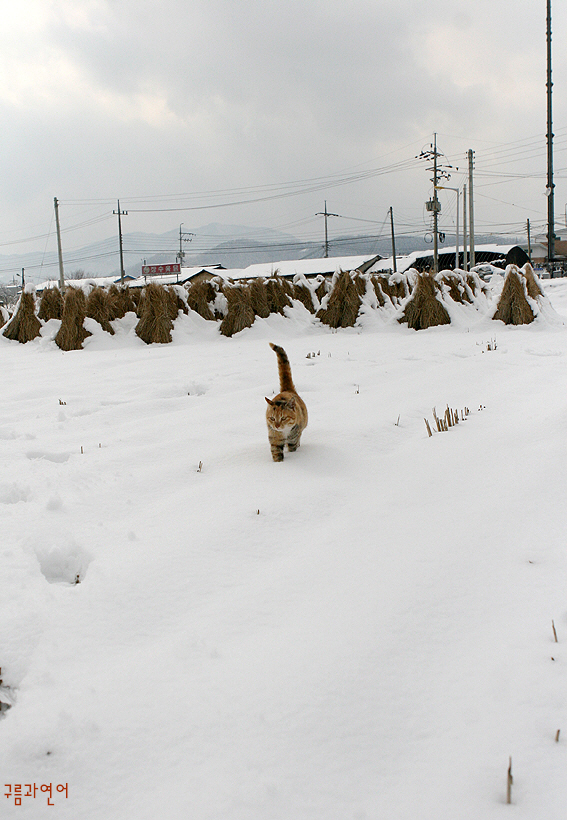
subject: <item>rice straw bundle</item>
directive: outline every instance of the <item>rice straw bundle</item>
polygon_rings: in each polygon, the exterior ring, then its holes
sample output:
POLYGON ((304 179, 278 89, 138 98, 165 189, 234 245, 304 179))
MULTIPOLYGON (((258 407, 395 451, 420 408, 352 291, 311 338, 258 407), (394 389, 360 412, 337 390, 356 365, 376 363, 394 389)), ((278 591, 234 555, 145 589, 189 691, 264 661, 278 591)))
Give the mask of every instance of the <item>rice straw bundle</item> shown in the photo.
POLYGON ((506 271, 506 275, 496 310, 492 318, 496 320, 500 320, 507 324, 518 325, 532 323, 535 317, 532 309, 527 299, 527 285, 526 280, 516 265, 509 265, 506 271))
POLYGON ((139 291, 126 287, 119 288, 114 284, 109 288, 108 297, 109 320, 120 319, 124 317, 127 312, 136 312, 140 295, 139 291))
POLYGON ((38 312, 38 318, 43 321, 48 321, 51 319, 61 319, 63 310, 63 298, 59 289, 56 285, 55 287, 49 287, 44 289, 41 297, 38 312))
POLYGON ((225 336, 230 337, 244 329, 252 326, 256 317, 251 302, 250 290, 245 286, 228 284, 223 288, 223 292, 227 300, 227 313, 221 322, 220 329, 221 334, 225 336))
POLYGON ((35 313, 35 302, 33 289, 27 287, 22 293, 12 317, 7 324, 3 331, 3 335, 7 338, 22 343, 26 343, 40 335, 41 323, 35 313))
POLYGON ((165 288, 158 284, 150 282, 145 288, 139 307, 140 316, 134 332, 147 344, 157 343, 164 344, 172 342, 171 332, 173 328, 173 322, 171 318, 171 296, 165 288))
POLYGON ((210 321, 214 321, 215 317, 209 303, 214 302, 217 293, 213 285, 210 281, 199 281, 191 284, 187 287, 187 303, 189 308, 197 313, 203 318, 210 321))
POLYGON ((104 330, 114 336, 115 331, 110 323, 110 314, 109 295, 107 291, 100 287, 94 287, 90 292, 86 300, 86 316, 93 319, 99 323, 104 330))
POLYGON ((256 316, 263 318, 267 318, 270 314, 270 308, 268 302, 268 297, 266 281, 260 277, 249 282, 247 286, 250 294, 250 302, 256 316))
POLYGON ((397 320, 401 323, 407 323, 408 327, 418 330, 450 323, 450 317, 445 307, 437 297, 439 289, 434 277, 428 273, 422 273, 418 275, 414 289, 404 308, 402 316, 397 320))
POLYGON ((66 351, 82 349, 83 341, 92 334, 84 328, 84 321, 86 317, 86 299, 84 291, 80 288, 72 287, 66 287, 65 294, 61 326, 55 337, 54 341, 61 349, 66 351))
POLYGON ((334 278, 333 286, 325 306, 318 311, 317 316, 321 322, 333 328, 354 326, 357 318, 361 302, 361 297, 351 275, 348 271, 340 271, 334 278))
POLYGON ((289 283, 282 279, 277 273, 275 275, 266 280, 267 299, 270 313, 278 313, 283 315, 285 307, 291 306, 291 301, 292 289, 289 283))

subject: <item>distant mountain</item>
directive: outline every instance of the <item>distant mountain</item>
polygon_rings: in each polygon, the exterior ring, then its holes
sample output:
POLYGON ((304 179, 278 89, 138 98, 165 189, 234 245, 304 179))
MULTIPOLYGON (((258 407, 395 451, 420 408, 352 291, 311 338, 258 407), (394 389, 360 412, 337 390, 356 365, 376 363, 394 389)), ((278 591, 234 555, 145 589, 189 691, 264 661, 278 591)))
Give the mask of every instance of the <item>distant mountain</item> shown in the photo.
MULTIPOLYGON (((305 242, 289 234, 267 228, 253 228, 246 226, 211 223, 193 230, 183 231, 181 238, 185 266, 203 266, 217 264, 234 269, 243 268, 255 263, 323 257, 325 248, 322 242, 305 242)), ((159 264, 177 261, 180 245, 179 229, 160 234, 146 233, 127 233, 123 235, 124 263, 126 273, 135 276, 139 275, 142 264, 159 264)), ((105 276, 120 275, 118 238, 114 236, 72 251, 63 251, 65 275, 69 278, 79 270, 88 276, 105 276)), ((0 255, 0 282, 10 283, 25 267, 26 280, 37 282, 58 278, 58 261, 56 252, 0 255)), ((334 237, 329 243, 328 253, 329 257, 361 255, 390 257, 392 252, 390 237, 356 236, 334 237)), ((402 235, 396 237, 396 254, 402 255, 415 251, 432 249, 431 242, 426 242, 422 236, 402 235)), ((511 244, 523 241, 508 237, 476 236, 476 244, 511 244)), ((440 248, 454 246, 455 236, 447 234, 440 248)))

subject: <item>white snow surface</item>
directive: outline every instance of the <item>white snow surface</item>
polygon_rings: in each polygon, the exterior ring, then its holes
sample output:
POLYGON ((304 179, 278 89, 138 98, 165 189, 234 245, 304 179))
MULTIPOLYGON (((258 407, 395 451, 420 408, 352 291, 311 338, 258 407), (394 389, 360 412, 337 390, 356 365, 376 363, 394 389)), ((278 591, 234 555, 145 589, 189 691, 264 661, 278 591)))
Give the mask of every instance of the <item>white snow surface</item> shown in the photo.
POLYGON ((2 375, 0 438, 1 575, 0 701, 13 704, 0 721, 0 766, 4 784, 53 784, 53 797, 1 798, 2 817, 98 820, 413 820, 563 820, 567 804, 565 788, 567 623, 565 588, 567 421, 567 280, 550 280, 545 290, 560 322, 541 315, 529 326, 511 327, 456 309, 452 325, 415 333, 368 309, 358 327, 335 332, 319 324, 298 302, 285 316, 271 316, 229 339, 195 314, 178 317, 172 344, 147 346, 133 334, 134 314, 116 322, 113 338, 91 321, 83 351, 61 352, 52 341, 59 322, 47 322, 41 338, 24 346, 0 337, 2 375), (300 449, 278 464, 271 461, 264 418, 265 398, 278 391, 276 359, 267 342, 284 345, 310 416, 300 449), (471 411, 465 422, 429 438, 424 421, 447 406, 471 411), (512 806, 506 805, 506 774, 512 757, 512 806), (55 789, 68 783, 68 797, 55 789))

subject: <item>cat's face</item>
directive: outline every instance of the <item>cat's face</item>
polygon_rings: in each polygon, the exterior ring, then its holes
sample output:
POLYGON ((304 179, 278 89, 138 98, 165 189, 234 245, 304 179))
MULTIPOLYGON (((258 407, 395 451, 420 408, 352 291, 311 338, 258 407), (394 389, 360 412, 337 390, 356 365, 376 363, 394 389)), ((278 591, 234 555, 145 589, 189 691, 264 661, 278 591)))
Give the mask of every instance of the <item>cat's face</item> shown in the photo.
POLYGON ((280 400, 272 401, 266 397, 268 408, 266 417, 268 425, 272 428, 283 431, 292 428, 296 421, 296 406, 295 399, 291 398, 287 400, 280 400))

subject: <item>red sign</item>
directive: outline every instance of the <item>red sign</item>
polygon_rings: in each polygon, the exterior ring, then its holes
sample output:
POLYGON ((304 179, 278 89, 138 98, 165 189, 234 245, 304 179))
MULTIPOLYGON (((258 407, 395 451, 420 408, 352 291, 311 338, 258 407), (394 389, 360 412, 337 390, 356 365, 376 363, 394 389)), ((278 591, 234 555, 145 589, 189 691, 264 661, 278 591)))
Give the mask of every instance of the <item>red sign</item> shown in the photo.
POLYGON ((180 264, 176 263, 171 264, 142 266, 142 275, 155 275, 180 274, 180 264))

